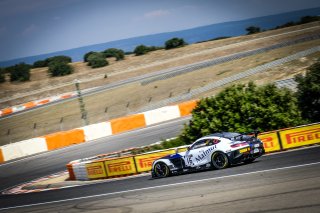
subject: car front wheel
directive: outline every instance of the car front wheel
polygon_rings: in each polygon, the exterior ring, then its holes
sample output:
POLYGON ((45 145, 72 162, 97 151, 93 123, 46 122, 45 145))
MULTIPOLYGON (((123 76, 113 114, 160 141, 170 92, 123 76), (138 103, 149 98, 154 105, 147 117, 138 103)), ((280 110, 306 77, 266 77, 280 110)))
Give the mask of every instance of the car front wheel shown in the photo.
POLYGON ((170 173, 169 167, 164 163, 163 162, 159 162, 155 164, 154 169, 154 173, 155 177, 161 178, 166 177, 168 177, 170 173))
POLYGON ((229 164, 229 160, 227 156, 225 156, 227 155, 221 152, 216 152, 212 154, 211 160, 212 166, 216 169, 222 169, 226 168, 229 164))

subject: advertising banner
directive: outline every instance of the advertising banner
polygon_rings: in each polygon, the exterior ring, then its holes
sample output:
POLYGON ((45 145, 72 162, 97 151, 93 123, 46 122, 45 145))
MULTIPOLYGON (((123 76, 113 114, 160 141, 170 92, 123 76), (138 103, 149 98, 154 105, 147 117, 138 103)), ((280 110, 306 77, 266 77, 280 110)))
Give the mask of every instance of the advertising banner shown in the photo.
POLYGON ((273 133, 268 133, 260 135, 258 137, 263 143, 265 150, 267 153, 270 152, 279 151, 280 149, 280 143, 276 132, 271 132, 273 133))
POLYGON ((86 168, 88 177, 90 179, 94 179, 107 177, 107 175, 104 166, 103 162, 93 162, 95 163, 90 163, 86 164, 86 168))
POLYGON ((320 124, 316 124, 314 125, 313 125, 286 130, 280 131, 280 134, 283 148, 286 149, 307 145, 318 143, 320 143, 320 124))
POLYGON ((149 171, 151 170, 153 161, 155 161, 155 160, 170 154, 174 154, 175 152, 175 150, 167 150, 169 151, 164 151, 148 154, 146 154, 138 155, 134 157, 135 159, 136 165, 138 172, 144 172, 149 171))
POLYGON ((126 157, 122 158, 110 160, 107 160, 104 162, 106 169, 108 177, 113 176, 125 175, 129 174, 133 174, 137 172, 135 166, 133 157, 126 157))

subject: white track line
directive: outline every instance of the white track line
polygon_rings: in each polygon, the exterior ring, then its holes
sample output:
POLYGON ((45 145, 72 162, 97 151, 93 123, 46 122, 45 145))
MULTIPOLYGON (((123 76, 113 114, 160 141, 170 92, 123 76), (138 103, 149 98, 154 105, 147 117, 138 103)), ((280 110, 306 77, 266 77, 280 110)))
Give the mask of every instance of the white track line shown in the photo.
POLYGON ((121 194, 125 193, 141 191, 159 188, 170 187, 189 184, 202 182, 225 178, 242 176, 260 173, 267 172, 268 172, 291 169, 296 168, 309 166, 316 165, 320 164, 320 161, 312 163, 304 164, 302 164, 293 166, 283 167, 271 169, 244 173, 217 177, 210 178, 198 180, 183 182, 171 184, 162 185, 150 187, 127 190, 116 192, 102 194, 87 196, 80 197, 54 201, 38 203, 26 205, 8 207, 6 208, 1 208, 0 211, 5 210, 21 208, 27 207, 38 206, 48 204, 59 203, 63 202, 79 200, 93 198, 106 196, 113 195, 121 194))

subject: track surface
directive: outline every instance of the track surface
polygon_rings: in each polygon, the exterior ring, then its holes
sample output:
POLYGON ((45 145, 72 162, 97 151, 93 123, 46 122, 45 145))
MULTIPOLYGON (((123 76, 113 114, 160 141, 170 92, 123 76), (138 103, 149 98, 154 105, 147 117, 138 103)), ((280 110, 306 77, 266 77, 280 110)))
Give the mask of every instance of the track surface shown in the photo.
POLYGON ((319 212, 320 204, 320 166, 319 157, 320 147, 306 149, 261 157, 259 161, 246 165, 241 165, 222 170, 213 170, 177 176, 161 179, 152 179, 148 176, 106 183, 102 183, 86 186, 37 193, 1 196, 0 211, 15 212, 193 212, 213 212, 217 210, 223 212, 319 212), (9 209, 2 209, 7 207, 14 207, 9 209))
MULTIPOLYGON (((221 212, 319 212, 320 206, 320 162, 319 158, 320 146, 317 147, 274 154, 261 157, 258 161, 247 165, 241 165, 222 170, 213 170, 188 174, 161 179, 152 179, 148 176, 116 181, 43 192, 17 195, 0 195, 0 212, 128 212, 213 212, 217 210, 221 212)), ((161 138, 169 138, 177 135, 189 118, 185 118, 147 128, 109 137, 89 143, 79 145, 6 163, 0 166, 0 176, 1 190, 39 177, 57 172, 65 169, 64 165, 71 160, 105 152, 111 152, 134 146, 146 145, 157 141, 161 138)))
POLYGON ((110 136, 105 138, 57 150, 33 156, 18 160, 9 161, 4 164, 0 164, 0 191, 13 186, 19 184, 41 177, 61 171, 66 169, 65 165, 70 161, 95 155, 117 151, 132 147, 137 147, 151 144, 160 141, 160 140, 175 137, 179 134, 184 125, 191 117, 185 117, 179 119, 138 130, 117 135, 110 136))

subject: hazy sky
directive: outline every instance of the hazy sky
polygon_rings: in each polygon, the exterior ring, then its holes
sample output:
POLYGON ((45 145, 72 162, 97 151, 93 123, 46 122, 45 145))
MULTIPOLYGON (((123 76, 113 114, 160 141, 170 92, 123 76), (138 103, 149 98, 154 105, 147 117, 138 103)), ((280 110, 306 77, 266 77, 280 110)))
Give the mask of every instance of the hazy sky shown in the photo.
POLYGON ((179 30, 217 23, 261 16, 309 8, 320 7, 320 0, 116 0, 112 1, 108 0, 0 0, 0 61, 16 58, 35 55, 89 45, 138 36, 179 30))

